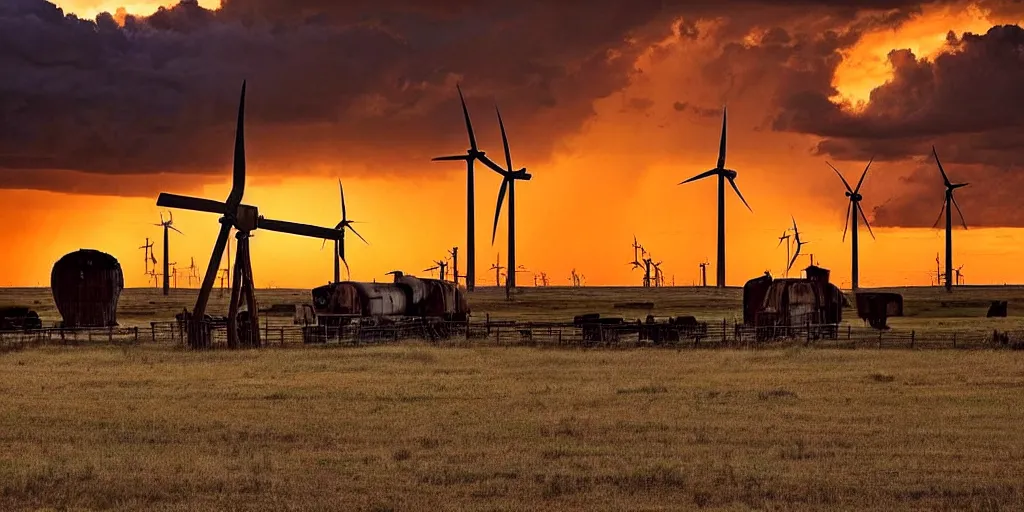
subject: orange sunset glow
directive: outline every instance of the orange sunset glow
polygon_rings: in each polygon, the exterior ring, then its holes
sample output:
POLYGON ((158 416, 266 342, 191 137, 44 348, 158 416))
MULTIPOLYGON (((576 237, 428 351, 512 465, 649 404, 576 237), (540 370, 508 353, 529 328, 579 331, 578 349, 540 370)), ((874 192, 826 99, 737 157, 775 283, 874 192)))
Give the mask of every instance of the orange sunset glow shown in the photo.
MULTIPOLYGON (((786 271, 786 250, 777 239, 795 218, 814 262, 830 269, 834 283, 850 286, 850 240, 842 241, 846 200, 842 184, 825 162, 832 162, 854 183, 865 168, 868 152, 829 153, 829 149, 884 139, 774 127, 776 100, 794 83, 753 54, 737 54, 735 61, 713 62, 731 40, 742 46, 746 34, 756 34, 762 47, 771 26, 746 27, 740 35, 726 13, 656 15, 631 33, 645 48, 607 56, 607 60, 630 58, 628 78, 612 94, 595 93, 588 105, 566 107, 569 86, 536 82, 505 89, 461 69, 435 84, 410 80, 400 88, 419 100, 387 121, 398 127, 440 104, 435 133, 418 133, 445 141, 422 148, 415 132, 398 131, 405 139, 359 141, 361 130, 386 130, 366 112, 388 111, 403 101, 383 92, 372 104, 364 92, 353 105, 322 105, 332 113, 297 126, 278 127, 271 82, 288 77, 249 73, 247 141, 249 177, 244 200, 269 218, 333 227, 341 217, 336 180, 343 179, 349 216, 370 245, 348 236, 347 255, 352 280, 383 280, 391 269, 420 274, 454 246, 465 247, 465 166, 460 162, 431 162, 428 157, 463 153, 467 147, 454 84, 463 81, 480 144, 497 163, 503 151, 492 104, 501 104, 515 167, 527 166, 534 179, 516 186, 517 261, 531 271, 519 277, 519 285, 532 286, 534 273, 546 272, 553 285, 567 285, 571 268, 585 275, 587 285, 639 285, 641 276, 629 266, 634 235, 662 264, 667 284, 696 285, 700 261, 710 260, 709 281, 714 274, 716 238, 716 191, 713 179, 677 184, 716 165, 722 105, 729 105, 728 167, 738 172, 737 184, 754 212, 747 211, 730 189, 726 194, 727 283, 735 287, 767 270, 778 276, 786 271), (376 159, 392 149, 410 146, 418 160, 376 159), (350 123, 343 136, 313 134, 319 126, 350 123), (559 99, 550 107, 536 98, 549 93, 559 99)), ((199 143, 219 160, 215 168, 183 172, 188 162, 162 170, 160 159, 145 171, 24 167, 0 164, 0 174, 13 173, 0 191, 0 232, 6 248, 0 255, 0 286, 48 286, 51 265, 65 253, 87 247, 109 252, 121 262, 127 287, 153 286, 144 274, 143 243, 154 239, 158 259, 163 251, 156 196, 161 191, 225 200, 229 187, 233 113, 231 109, 166 110, 167 122, 158 129, 169 145, 153 153, 176 158, 199 149, 174 146, 174 130, 189 131, 177 121, 219 115, 220 125, 199 143), (55 188, 24 173, 48 173, 73 185, 55 188), (125 192, 96 194, 121 186, 125 192)), ((927 285, 935 279, 936 255, 944 252, 944 231, 929 227, 942 207, 941 177, 928 151, 935 143, 951 179, 972 182, 956 195, 969 229, 954 230, 953 254, 969 285, 1024 282, 1024 270, 1008 263, 1019 260, 1024 234, 1017 224, 995 220, 1005 195, 993 178, 983 179, 987 163, 968 159, 968 143, 938 133, 911 137, 920 153, 876 158, 862 188, 864 208, 876 238, 860 227, 861 286, 927 285), (876 221, 876 206, 889 213, 876 221)), ((898 25, 868 28, 848 47, 835 50, 842 60, 823 82, 840 115, 875 115, 892 100, 883 87, 896 79, 888 56, 892 50, 910 49, 917 59, 932 62, 961 50, 949 45, 946 35, 983 34, 994 25, 1018 23, 1012 11, 994 11, 985 4, 927 5, 898 25)), ((257 230, 252 241, 253 270, 259 287, 312 287, 332 280, 331 243, 257 230)), ((506 257, 506 213, 502 212, 493 246, 491 232, 500 177, 478 165, 476 189, 477 283, 493 286, 492 262, 506 257)), ((174 210, 174 225, 185 234, 171 233, 170 258, 182 270, 193 257, 200 268, 206 267, 219 225, 216 215, 174 210)), ((56 5, 86 20, 121 7, 142 17, 178 2, 64 0, 56 5)), ((189 77, 233 99, 240 81, 203 70, 189 77)), ((796 37, 818 12, 765 18, 796 37)), ((310 66, 310 81, 329 71, 330 61, 310 66)), ((180 63, 153 70, 153 81, 164 80, 180 63)), ((379 71, 390 85, 405 78, 388 69, 379 71)), ((104 141, 106 152, 125 150, 129 143, 104 141)), ((304 109, 300 93, 286 101, 292 111, 304 109)), ((86 136, 90 125, 82 124, 83 146, 104 147, 86 136)), ((198 4, 216 14, 222 3, 215 0, 198 4)), ((801 54, 784 61, 803 73, 801 54)), ((399 58, 409 47, 397 46, 386 54, 399 58)), ((155 137, 132 149, 138 152, 162 139, 155 137)), ((791 274, 811 263, 802 256, 791 274)))

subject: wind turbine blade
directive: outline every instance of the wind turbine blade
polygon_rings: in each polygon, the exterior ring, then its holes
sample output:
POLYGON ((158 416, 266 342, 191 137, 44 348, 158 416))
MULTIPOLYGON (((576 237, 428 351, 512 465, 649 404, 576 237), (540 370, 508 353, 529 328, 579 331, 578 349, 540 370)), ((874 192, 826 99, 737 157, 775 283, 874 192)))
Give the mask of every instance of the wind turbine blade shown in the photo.
POLYGON ((260 217, 258 221, 258 229, 286 233, 314 238, 337 240, 342 236, 337 230, 333 229, 285 221, 274 220, 260 217))
POLYGON ((864 212, 862 207, 858 202, 857 209, 865 225, 868 229, 872 239, 875 239, 872 229, 864 212))
POLYGON ((797 244, 797 249, 793 255, 787 267, 787 272, 791 269, 800 253, 800 250, 801 244, 797 244))
MULTIPOLYGON (((225 214, 227 208, 225 203, 206 199, 167 193, 162 193, 158 196, 157 205, 165 207, 191 210, 219 214, 225 214)), ((162 223, 154 225, 162 225, 162 223)))
POLYGON ((854 192, 859 192, 860 189, 865 179, 867 173, 873 161, 874 156, 872 156, 865 168, 854 192))
POLYGON ((349 280, 351 280, 351 277, 350 268, 347 262, 343 256, 342 255, 341 259, 346 271, 346 276, 347 274, 349 280))
POLYGON ((499 193, 497 203, 492 234, 492 244, 493 246, 496 236, 496 231, 499 219, 501 209, 508 185, 509 180, 507 178, 502 181, 499 193))
POLYGON ((246 82, 243 81, 241 92, 237 121, 234 154, 233 175, 232 188, 227 201, 232 209, 236 208, 240 203, 244 193, 246 169, 244 135, 244 113, 246 89, 246 82))
POLYGON ((430 160, 434 161, 462 161, 467 160, 467 156, 463 155, 457 155, 455 156, 449 156, 435 157, 430 160))
POLYGON ((338 181, 341 201, 342 217, 343 223, 347 218, 347 212, 345 198, 342 183, 340 179, 338 181))
POLYGON ((321 249, 322 251, 325 247, 325 245, 327 240, 325 238, 322 242, 321 249))
POLYGON ((167 227, 172 230, 179 233, 180 234, 184 235, 185 234, 178 229, 169 224, 168 223, 167 227))
POLYGON ((946 207, 946 203, 947 202, 943 201, 943 205, 935 222, 933 225, 933 228, 939 227, 938 226, 941 220, 946 207))
POLYGON ((512 172, 513 170, 509 146, 505 128, 504 127, 501 115, 497 105, 496 106, 496 111, 502 138, 503 145, 504 149, 504 153, 506 161, 506 167, 509 172, 512 172))
POLYGON ((944 170, 940 160, 937 154, 935 147, 932 147, 934 157, 944 180, 944 183, 948 188, 951 184, 944 170))
POLYGON ((842 181, 848 192, 853 193, 853 191, 848 183, 838 169, 836 168, 830 163, 826 161, 826 164, 833 169, 838 176, 839 176, 842 181))
POLYGON ((728 180, 731 186, 743 203, 748 209, 748 210, 752 212, 752 208, 749 205, 745 200, 737 186, 734 181, 734 179, 730 177, 728 180))
POLYGON ((854 203, 852 200, 849 203, 847 213, 845 217, 844 231, 842 241, 845 242, 845 238, 847 234, 851 219, 850 217, 852 208, 854 203))
POLYGON ((727 107, 723 107, 723 117, 722 130, 720 144, 720 148, 717 166, 718 169, 725 169, 726 155, 727 129, 727 107))
POLYGON ((463 111, 471 149, 477 152, 477 144, 465 100, 459 85, 457 83, 457 90, 459 95, 462 108, 463 111))
POLYGON ((352 224, 346 224, 346 227, 350 230, 361 240, 368 245, 369 245, 367 241, 350 225, 352 224))
POLYGON ((679 185, 695 181, 711 176, 715 175, 719 172, 717 169, 713 169, 692 177, 679 183, 679 185))
POLYGON ((481 156, 476 158, 483 163, 489 168, 495 172, 502 176, 507 176, 511 173, 492 161, 489 157, 485 156, 481 156))
POLYGON ((954 196, 950 195, 954 206, 961 220, 961 222, 965 230, 968 229, 966 223, 959 206, 954 196))

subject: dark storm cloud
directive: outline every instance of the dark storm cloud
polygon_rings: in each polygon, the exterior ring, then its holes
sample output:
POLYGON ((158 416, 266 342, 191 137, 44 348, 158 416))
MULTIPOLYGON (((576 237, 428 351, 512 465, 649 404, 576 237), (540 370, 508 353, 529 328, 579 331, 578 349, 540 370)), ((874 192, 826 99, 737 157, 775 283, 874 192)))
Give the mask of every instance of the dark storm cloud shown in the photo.
MULTIPOLYGON (((962 192, 961 206, 974 210, 973 224, 980 226, 1024 226, 1024 216, 1011 214, 1016 209, 1017 199, 1004 193, 1007 188, 1024 186, 1024 176, 1016 165, 1020 160, 1019 148, 1024 146, 1024 102, 1018 89, 1024 81, 1024 30, 1015 25, 993 27, 985 34, 948 35, 948 50, 931 60, 921 59, 906 49, 895 49, 887 56, 895 74, 890 81, 874 90, 863 112, 851 113, 828 100, 834 91, 823 83, 788 93, 779 102, 781 112, 774 122, 774 128, 823 136, 815 152, 841 160, 898 160, 927 158, 933 145, 938 148, 944 165, 963 164, 960 180, 973 182, 973 187, 962 192)), ((876 224, 880 226, 930 226, 934 219, 927 219, 923 208, 931 199, 921 188, 909 187, 875 210, 876 224)), ((919 168, 907 183, 916 183, 924 171, 919 168)), ((938 176, 933 163, 930 170, 938 176)))
MULTIPOLYGON (((429 156, 463 151, 466 144, 453 85, 461 80, 482 142, 495 144, 494 101, 500 102, 517 161, 528 164, 546 158, 562 136, 576 131, 591 114, 593 101, 623 90, 633 76, 635 57, 669 33, 672 21, 683 15, 679 30, 685 39, 699 36, 694 19, 725 17, 723 58, 707 72, 735 76, 732 65, 746 65, 748 79, 760 77, 787 87, 796 84, 809 91, 826 89, 837 49, 849 46, 867 26, 895 26, 916 12, 918 3, 899 0, 836 3, 822 0, 696 2, 679 0, 540 1, 396 0, 387 2, 362 0, 225 0, 222 9, 210 12, 189 1, 147 17, 128 17, 121 28, 109 14, 90 21, 68 16, 44 0, 5 0, 0 5, 0 109, 0 169, 60 169, 107 175, 139 175, 157 172, 224 175, 228 166, 239 83, 248 78, 247 138, 251 169, 256 173, 306 173, 308 163, 364 164, 373 172, 427 172, 429 156), (756 26, 771 26, 754 52, 730 42, 756 26), (774 74, 788 54, 806 65, 780 77, 774 74), (785 23, 793 18, 825 20, 800 32, 785 23), (879 11, 866 17, 865 8, 879 11)), ((0 186, 78 191, 52 172, 14 175, 0 171, 0 186)), ((111 193, 150 193, 132 185, 111 193)), ((636 97, 629 104, 640 111, 652 107, 636 97)), ((700 116, 704 109, 683 103, 700 116)))
POLYGON ((157 172, 200 173, 221 172, 228 165, 238 84, 248 78, 247 134, 254 170, 292 166, 294 161, 372 161, 377 168, 422 168, 436 154, 463 151, 466 144, 453 85, 462 80, 482 140, 494 142, 494 101, 500 101, 516 154, 524 161, 545 157, 558 137, 575 130, 592 113, 591 103, 627 85, 637 53, 646 47, 643 41, 668 34, 668 24, 646 33, 642 31, 661 11, 660 2, 600 2, 581 10, 562 4, 528 3, 513 9, 503 2, 370 2, 229 2, 216 13, 187 2, 145 18, 128 18, 123 29, 105 15, 92 22, 64 16, 58 8, 40 0, 17 0, 0 6, 0 110, 5 116, 0 132, 0 166, 11 169, 65 169, 114 174, 157 172))

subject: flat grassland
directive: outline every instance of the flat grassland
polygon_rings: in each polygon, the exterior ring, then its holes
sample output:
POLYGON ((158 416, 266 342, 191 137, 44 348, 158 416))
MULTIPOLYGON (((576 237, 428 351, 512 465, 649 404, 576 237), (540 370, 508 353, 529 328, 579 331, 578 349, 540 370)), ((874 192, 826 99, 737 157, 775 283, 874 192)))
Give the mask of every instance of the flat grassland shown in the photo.
MULTIPOLYGON (((0 510, 55 508, 176 510, 491 510, 858 509, 1018 510, 1024 508, 1024 407, 1024 351, 770 349, 766 350, 560 350, 525 348, 437 348, 413 343, 363 348, 305 348, 191 353, 162 343, 123 347, 43 348, 0 354, 0 510)), ((474 313, 505 319, 561 320, 588 311, 640 316, 612 308, 614 302, 653 300, 656 314, 693 314, 707 321, 738 316, 739 290, 557 288, 525 291, 514 305, 504 304, 497 289, 474 292, 474 313)), ((968 288, 951 295, 927 288, 903 290, 908 316, 891 323, 921 330, 941 326, 1020 329, 1023 318, 985 319, 983 303, 997 298, 1010 301, 1010 315, 1024 297, 1024 288, 968 288)), ((152 291, 127 290, 118 317, 128 325, 164 319, 191 302, 194 293, 178 289, 168 300, 152 291)), ((56 319, 45 290, 0 291, 0 304, 21 303, 39 309, 47 320, 56 319)), ((261 291, 261 305, 307 301, 301 291, 261 291)))

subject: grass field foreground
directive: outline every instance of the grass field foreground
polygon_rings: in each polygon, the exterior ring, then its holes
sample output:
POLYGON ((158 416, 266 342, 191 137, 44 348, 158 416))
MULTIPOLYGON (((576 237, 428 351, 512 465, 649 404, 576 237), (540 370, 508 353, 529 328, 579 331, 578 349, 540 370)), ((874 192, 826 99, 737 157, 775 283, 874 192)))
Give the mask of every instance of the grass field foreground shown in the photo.
POLYGON ((1013 352, 779 350, 761 351, 593 351, 395 346, 354 349, 307 349, 201 353, 142 346, 123 348, 41 349, 0 355, 0 509, 67 508, 173 510, 426 510, 610 510, 728 508, 1011 510, 1024 508, 1024 441, 1020 400, 1024 382, 1024 354, 1013 352))

